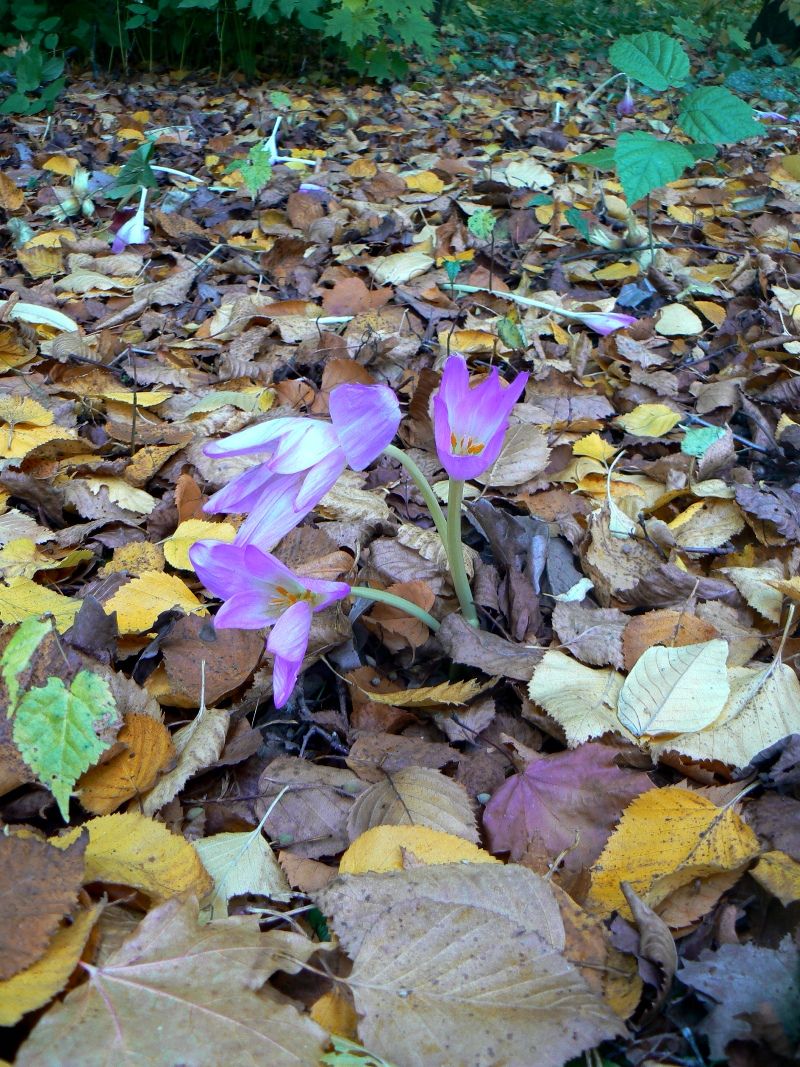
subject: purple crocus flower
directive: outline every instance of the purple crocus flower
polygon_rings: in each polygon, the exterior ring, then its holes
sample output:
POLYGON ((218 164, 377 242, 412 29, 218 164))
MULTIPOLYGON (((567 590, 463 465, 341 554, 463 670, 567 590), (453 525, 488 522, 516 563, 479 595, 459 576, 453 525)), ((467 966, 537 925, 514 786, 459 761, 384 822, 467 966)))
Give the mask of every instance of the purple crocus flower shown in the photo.
POLYGON ((386 448, 396 434, 400 419, 399 403, 393 391, 385 385, 346 383, 331 391, 329 403, 331 422, 299 417, 275 418, 246 429, 205 447, 205 454, 214 458, 268 452, 263 463, 239 475, 211 497, 204 507, 207 512, 249 513, 239 532, 238 541, 256 541, 262 549, 271 548, 310 512, 335 483, 347 465, 361 471, 386 448))
POLYGON ((451 478, 462 481, 475 478, 492 465, 499 456, 509 424, 510 412, 522 394, 528 378, 528 373, 519 373, 509 386, 500 385, 498 369, 494 368, 488 378, 476 386, 470 387, 466 361, 459 355, 452 355, 445 363, 439 390, 433 401, 435 441, 440 461, 451 478))
POLYGON ((616 110, 619 117, 631 116, 635 113, 636 107, 634 99, 630 87, 627 83, 624 95, 618 104, 616 110))
POLYGON ((133 215, 122 224, 117 231, 111 249, 112 253, 117 254, 121 252, 130 244, 146 244, 150 236, 150 229, 145 225, 144 212, 148 189, 142 186, 139 206, 133 215))
POLYGON ((253 544, 239 541, 230 544, 211 540, 197 541, 189 550, 190 559, 199 578, 211 593, 225 599, 214 620, 216 628, 253 629, 271 628, 266 647, 274 656, 273 684, 275 705, 279 708, 286 704, 294 688, 307 648, 312 615, 350 594, 350 587, 344 583, 299 577, 276 558, 253 544))
POLYGON ((638 321, 635 317, 615 312, 606 313, 602 312, 581 312, 576 315, 578 319, 597 333, 606 336, 620 329, 633 325, 638 321))

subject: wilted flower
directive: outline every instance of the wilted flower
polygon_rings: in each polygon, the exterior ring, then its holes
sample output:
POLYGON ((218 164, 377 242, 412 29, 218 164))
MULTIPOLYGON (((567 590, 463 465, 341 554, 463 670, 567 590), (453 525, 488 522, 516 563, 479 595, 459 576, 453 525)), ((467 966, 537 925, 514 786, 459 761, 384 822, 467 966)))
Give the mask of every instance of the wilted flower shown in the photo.
POLYGON ((285 706, 294 688, 307 647, 312 615, 349 595, 350 587, 344 583, 299 577, 276 558, 255 545, 243 541, 238 540, 231 544, 208 540, 196 542, 189 550, 190 559, 199 578, 210 592, 224 600, 214 620, 216 628, 257 629, 272 627, 265 647, 275 656, 273 676, 274 700, 276 707, 285 706))
POLYGON ((606 336, 618 330, 634 324, 638 321, 635 317, 615 312, 606 313, 600 312, 579 312, 571 316, 582 322, 599 334, 606 336))
POLYGON ((268 452, 265 462, 237 476, 209 499, 204 508, 207 512, 250 513, 240 530, 241 540, 248 541, 257 537, 261 548, 271 548, 309 513, 334 484, 348 464, 355 470, 362 470, 384 450, 396 434, 400 419, 399 405, 394 392, 386 386, 350 383, 337 386, 331 393, 329 403, 331 422, 299 417, 276 418, 246 429, 205 447, 205 454, 214 458, 268 452))
POLYGON ((629 82, 626 86, 624 95, 618 104, 616 109, 618 117, 624 117, 633 115, 636 110, 635 102, 630 87, 629 82))
POLYGON ((494 368, 488 378, 471 388, 466 361, 460 355, 452 355, 445 363, 439 390, 433 401, 435 441, 440 461, 451 478, 461 481, 475 478, 493 464, 499 456, 509 424, 510 412, 524 390, 528 377, 527 373, 518 374, 509 386, 500 385, 498 369, 494 368))
POLYGON ((112 253, 116 254, 122 252, 124 248, 131 244, 137 245, 146 243, 150 236, 150 229, 145 225, 144 216, 144 211, 148 191, 146 187, 142 187, 139 206, 135 212, 127 221, 123 223, 117 231, 112 246, 112 253))

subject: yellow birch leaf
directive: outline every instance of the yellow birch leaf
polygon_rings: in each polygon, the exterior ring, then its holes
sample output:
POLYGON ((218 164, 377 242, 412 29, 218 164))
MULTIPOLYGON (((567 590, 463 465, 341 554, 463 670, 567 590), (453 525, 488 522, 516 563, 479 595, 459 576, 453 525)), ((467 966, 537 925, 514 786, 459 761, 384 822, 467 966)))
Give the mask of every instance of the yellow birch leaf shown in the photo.
POLYGON ((89 842, 85 855, 85 881, 134 887, 149 896, 154 903, 160 903, 177 895, 191 893, 201 898, 211 890, 213 883, 194 848, 181 836, 170 832, 166 826, 136 812, 99 816, 59 837, 48 839, 56 847, 65 848, 85 830, 89 832, 89 842))
POLYGON ((105 487, 110 501, 127 510, 140 514, 146 515, 153 511, 157 502, 151 495, 142 490, 135 488, 122 478, 114 476, 98 476, 82 479, 83 484, 95 495, 99 493, 101 489, 105 487))
POLYGON ((593 277, 598 280, 607 281, 621 280, 638 276, 640 273, 640 267, 638 263, 627 261, 619 261, 597 270, 593 272, 593 277))
POLYGON ((173 393, 166 390, 147 392, 137 392, 126 390, 108 390, 99 395, 108 400, 147 408, 158 406, 172 397, 173 393))
POLYGON ((800 602, 800 576, 795 576, 787 580, 769 580, 767 584, 794 602, 800 602))
POLYGON ((463 861, 474 863, 497 863, 496 858, 484 850, 460 837, 427 827, 380 825, 366 831, 357 838, 344 853, 341 859, 339 873, 360 874, 368 871, 379 872, 404 869, 403 850, 412 853, 415 860, 424 865, 453 863, 463 861))
POLYGON ((606 441, 596 431, 586 435, 573 443, 572 449, 575 456, 585 456, 601 462, 606 462, 615 456, 618 449, 606 441))
POLYGON ((85 809, 95 815, 106 815, 114 811, 127 800, 144 792, 152 787, 158 775, 174 758, 175 750, 170 733, 164 724, 147 715, 133 713, 126 715, 116 740, 126 748, 107 762, 94 767, 81 777, 78 784, 80 802, 85 809))
POLYGON ((698 300, 694 302, 694 305, 701 314, 716 326, 721 326, 725 319, 727 314, 725 308, 720 305, 707 301, 698 300))
POLYGON ((200 602, 180 578, 157 571, 146 571, 123 586, 103 605, 107 615, 116 611, 120 634, 137 634, 147 632, 160 614, 177 607, 188 614, 207 614, 200 602))
POLYGON ((663 336, 692 336, 702 333, 705 328, 699 316, 689 308, 679 303, 671 303, 662 308, 657 317, 655 331, 663 336))
POLYGON ((745 526, 745 519, 738 505, 732 500, 717 500, 708 498, 693 504, 668 524, 673 531, 676 542, 680 547, 714 549, 720 547, 743 530, 745 526))
POLYGON ((441 683, 437 685, 386 693, 369 692, 370 701, 399 707, 420 708, 437 707, 441 705, 464 705, 488 687, 470 679, 462 682, 452 683, 441 683))
POLYGON ((80 562, 94 557, 90 549, 74 550, 60 559, 54 559, 44 554, 31 538, 17 538, 8 542, 0 551, 0 571, 6 581, 18 576, 33 578, 38 571, 57 569, 68 569, 75 566, 80 562))
MULTIPOLYGON (((449 338, 451 348, 463 353, 491 353, 498 347, 505 348, 494 334, 487 331, 473 329, 455 330, 449 338)), ((446 349, 449 331, 444 331, 439 336, 439 343, 446 349)))
POLYGON ((311 1007, 310 1016, 314 1022, 321 1026, 330 1033, 352 1040, 357 1039, 357 1015, 352 1000, 347 998, 338 988, 334 988, 317 999, 311 1007))
POLYGON ((767 563, 758 567, 729 567, 721 568, 721 572, 731 580, 747 603, 751 607, 770 621, 778 623, 781 618, 783 599, 781 592, 773 587, 773 580, 780 580, 782 568, 778 563, 771 564, 767 563))
POLYGON ((670 432, 681 420, 681 414, 662 404, 641 404, 625 415, 617 417, 615 421, 627 432, 635 436, 656 438, 670 432))
POLYGON ((61 927, 52 938, 45 954, 30 967, 0 983, 0 1026, 7 1027, 13 1026, 27 1013, 43 1006, 62 990, 77 965, 93 927, 103 909, 103 905, 95 905, 77 914, 71 925, 61 927))
POLYGON ((228 522, 214 522, 196 519, 188 519, 181 523, 175 532, 164 543, 164 554, 168 563, 177 569, 194 571, 188 554, 190 547, 199 540, 208 539, 229 543, 236 537, 236 528, 228 522))
POLYGON ((57 154, 47 159, 42 165, 42 169, 62 176, 71 177, 79 165, 78 160, 62 154, 57 154))
POLYGON ((445 185, 444 181, 431 171, 423 171, 406 176, 405 180, 409 189, 416 192, 422 192, 432 194, 438 194, 444 189, 445 185))
POLYGON ((50 248, 41 245, 29 246, 17 250, 16 257, 23 268, 32 278, 37 279, 63 272, 63 258, 60 248, 50 248))
POLYGON ((780 900, 785 907, 800 900, 800 865, 784 852, 776 850, 763 854, 755 866, 750 872, 751 876, 766 889, 780 900))
POLYGON ((619 883, 626 880, 647 905, 655 910, 675 891, 694 882, 724 873, 740 871, 761 850, 756 835, 731 808, 719 808, 705 797, 676 786, 667 786, 642 793, 627 807, 618 826, 591 871, 591 885, 585 906, 588 911, 607 916, 618 910, 628 920, 633 917, 619 883))
POLYGON ((0 584, 0 622, 9 623, 21 622, 32 616, 51 614, 54 618, 56 627, 61 633, 70 627, 80 606, 80 602, 40 585, 26 577, 15 577, 5 585, 0 584))
POLYGON ((125 545, 115 548, 112 558, 99 570, 101 576, 124 571, 131 576, 140 576, 148 571, 160 571, 164 569, 164 552, 160 545, 143 542, 130 542, 125 545))
POLYGON ((359 179, 369 179, 374 177, 377 173, 377 167, 374 161, 366 159, 357 159, 346 168, 347 172, 351 177, 359 179))
POLYGON ((600 736, 608 732, 624 732, 616 713, 617 702, 624 676, 612 669, 592 669, 559 651, 549 650, 536 668, 529 687, 530 698, 541 707, 564 728, 569 746, 573 747, 591 738, 600 736))

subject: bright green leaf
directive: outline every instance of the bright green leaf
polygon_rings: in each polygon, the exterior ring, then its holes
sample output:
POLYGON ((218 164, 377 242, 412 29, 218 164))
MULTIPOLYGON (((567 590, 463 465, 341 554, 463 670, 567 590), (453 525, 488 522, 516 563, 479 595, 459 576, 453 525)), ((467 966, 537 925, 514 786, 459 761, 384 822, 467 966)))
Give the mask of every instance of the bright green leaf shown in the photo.
POLYGON ((496 224, 497 220, 492 211, 487 209, 480 209, 472 214, 469 218, 468 223, 468 230, 476 237, 483 240, 488 240, 491 236, 496 224))
POLYGON ((63 818, 67 821, 70 795, 76 780, 97 761, 110 742, 97 736, 99 731, 106 730, 119 718, 112 692, 105 680, 87 671, 79 671, 69 690, 60 678, 50 677, 45 686, 29 690, 19 702, 14 722, 13 739, 24 761, 54 795, 63 818))
POLYGON ((660 140, 651 134, 641 131, 620 134, 614 153, 617 171, 630 206, 649 193, 677 179, 686 168, 693 165, 694 159, 684 146, 673 142, 660 140))
POLYGON ((761 136, 765 131, 763 126, 754 118, 752 110, 746 103, 723 86, 705 86, 689 94, 684 100, 678 122, 682 129, 695 140, 717 144, 731 143, 748 138, 761 136))
POLYGON ((677 40, 659 31, 650 31, 640 34, 622 37, 613 44, 609 52, 609 59, 615 68, 654 90, 659 91, 683 85, 688 77, 690 68, 689 57, 677 40))
POLYGON ((319 1063, 325 1067, 393 1067, 390 1063, 380 1057, 370 1053, 360 1045, 335 1034, 331 1034, 330 1040, 334 1051, 324 1054, 320 1059, 319 1063))
POLYGON ((615 165, 614 148, 608 147, 587 152, 573 157, 569 159, 569 163, 592 167, 602 171, 614 169, 615 165))
POLYGON ((8 693, 8 701, 7 718, 12 718, 19 694, 19 676, 30 664, 30 660, 43 639, 52 629, 51 621, 30 617, 21 622, 6 647, 0 659, 0 671, 8 693))
POLYGON ((683 453, 691 456, 700 457, 718 440, 725 435, 725 429, 718 427, 707 427, 701 426, 687 429, 680 446, 683 453))

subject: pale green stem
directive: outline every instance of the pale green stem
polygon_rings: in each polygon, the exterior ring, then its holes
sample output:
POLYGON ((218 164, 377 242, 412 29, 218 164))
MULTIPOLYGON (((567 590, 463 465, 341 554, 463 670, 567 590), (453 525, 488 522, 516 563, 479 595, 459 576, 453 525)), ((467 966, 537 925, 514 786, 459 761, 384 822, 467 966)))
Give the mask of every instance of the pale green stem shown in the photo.
POLYGON ((522 296, 513 292, 499 291, 483 287, 461 284, 456 284, 452 286, 457 292, 469 293, 486 293, 493 296, 510 300, 522 306, 540 309, 565 318, 581 321, 589 314, 599 314, 587 312, 575 312, 564 309, 545 302, 522 296))
MULTIPOLYGON (((393 445, 388 445, 384 453, 399 462, 405 469, 420 492, 429 511, 444 546, 449 556, 448 539, 448 525, 441 507, 428 480, 415 462, 402 450, 393 445)), ((458 529, 460 533, 460 517, 458 529)))
POLYGON ((477 628, 479 623, 464 561, 461 537, 461 512, 464 482, 460 480, 450 479, 448 498, 447 527, 447 551, 453 583, 464 617, 470 625, 477 628))
POLYGON ((351 586, 351 592, 353 596, 371 600, 389 605, 417 618, 427 625, 434 632, 439 629, 440 623, 427 612, 416 604, 404 598, 386 591, 363 586, 351 586))

